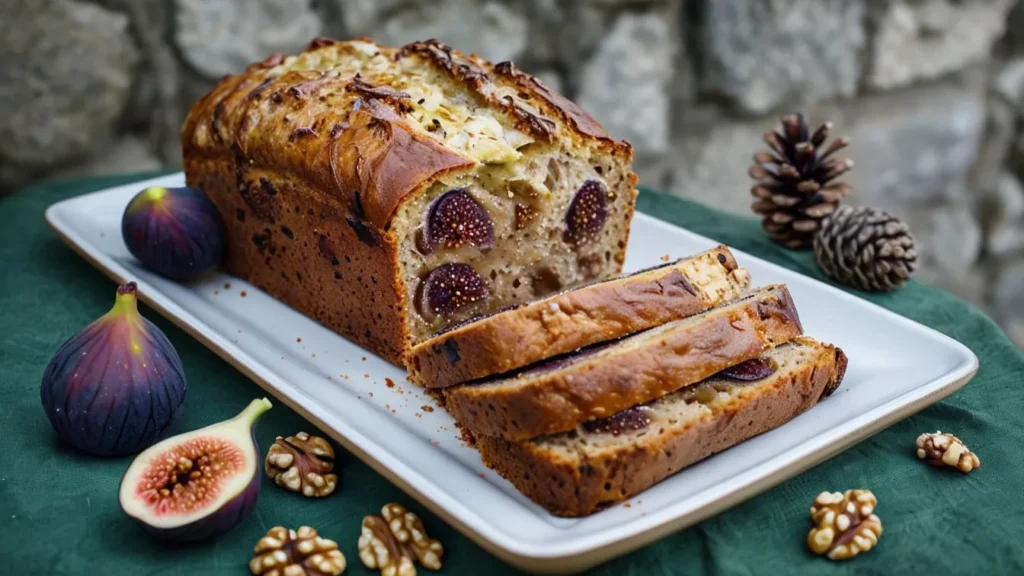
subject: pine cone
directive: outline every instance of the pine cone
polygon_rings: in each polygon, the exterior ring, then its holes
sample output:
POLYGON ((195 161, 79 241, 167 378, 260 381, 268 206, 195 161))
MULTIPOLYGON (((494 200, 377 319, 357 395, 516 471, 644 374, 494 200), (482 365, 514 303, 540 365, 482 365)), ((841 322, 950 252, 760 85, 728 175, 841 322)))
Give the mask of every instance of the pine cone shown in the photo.
POLYGON ((839 208, 827 219, 814 239, 814 247, 817 263, 825 274, 838 281, 866 291, 890 291, 900 286, 908 280, 917 267, 917 254, 914 239, 906 223, 876 208, 843 206, 839 208))
POLYGON ((815 232, 820 228, 820 221, 832 213, 844 197, 852 190, 846 183, 828 183, 853 168, 853 161, 846 158, 834 158, 833 154, 849 145, 849 138, 834 139, 819 155, 818 150, 824 143, 833 124, 826 121, 812 135, 802 114, 788 114, 781 119, 782 131, 765 132, 764 139, 772 151, 759 151, 754 156, 755 165, 749 171, 750 176, 757 181, 751 189, 752 195, 758 199, 750 206, 754 212, 763 216, 762 225, 775 241, 789 248, 808 248, 812 245, 815 232))

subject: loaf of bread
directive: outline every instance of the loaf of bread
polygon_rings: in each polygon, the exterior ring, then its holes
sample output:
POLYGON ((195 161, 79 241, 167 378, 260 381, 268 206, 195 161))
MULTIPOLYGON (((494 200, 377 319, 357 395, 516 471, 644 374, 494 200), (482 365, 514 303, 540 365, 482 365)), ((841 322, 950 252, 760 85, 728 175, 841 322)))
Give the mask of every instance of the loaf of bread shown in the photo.
POLYGON ((412 348, 408 367, 412 380, 428 387, 442 387, 506 372, 593 344, 617 338, 694 314, 714 306, 737 298, 746 292, 750 278, 746 270, 738 267, 731 252, 723 245, 689 258, 561 293, 456 326, 412 348))
POLYGON ((514 484, 523 493, 557 516, 582 516, 635 495, 693 463, 782 424, 811 407, 838 387, 845 373, 847 359, 841 350, 803 336, 752 361, 770 366, 772 373, 760 379, 745 381, 720 374, 701 383, 565 433, 516 442, 493 436, 478 436, 475 443, 485 462, 514 484))
POLYGON ((669 323, 614 342, 601 344, 549 360, 503 377, 453 387, 445 391, 446 407, 457 421, 477 435, 493 435, 512 440, 519 440, 571 430, 584 423, 608 417, 627 408, 650 401, 688 385, 701 381, 727 368, 758 356, 766 350, 802 335, 802 330, 796 308, 785 285, 762 288, 754 295, 695 316, 669 323))
POLYGON ((193 106, 181 133, 187 184, 202 188, 225 218, 228 243, 226 270, 249 281, 302 312, 395 363, 403 363, 409 347, 452 325, 578 285, 616 276, 621 270, 636 193, 629 144, 612 139, 601 126, 575 105, 508 62, 493 64, 435 41, 417 42, 395 50, 366 41, 338 42, 318 39, 298 56, 274 55, 221 82, 193 106))

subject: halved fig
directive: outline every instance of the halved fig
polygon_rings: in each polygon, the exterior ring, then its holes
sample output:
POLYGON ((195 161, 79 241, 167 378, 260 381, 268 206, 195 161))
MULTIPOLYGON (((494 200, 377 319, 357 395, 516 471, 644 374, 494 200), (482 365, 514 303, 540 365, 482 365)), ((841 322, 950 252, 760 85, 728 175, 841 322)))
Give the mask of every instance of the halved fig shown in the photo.
POLYGON ((446 317, 463 307, 478 301, 487 296, 488 290, 485 283, 470 265, 462 263, 447 263, 433 270, 422 282, 420 288, 420 310, 429 317, 446 317))
POLYGON ((741 363, 726 369, 719 373, 723 376, 742 381, 753 381, 760 380, 769 376, 776 371, 776 367, 774 363, 770 358, 758 357, 741 363))
POLYGON ((125 473, 119 489, 119 499, 122 510, 148 532, 162 539, 180 542, 197 541, 218 536, 234 528, 252 511, 259 493, 261 457, 253 432, 257 419, 271 407, 271 402, 264 398, 254 400, 236 417, 204 428, 165 439, 139 454, 125 473))
POLYGON ((609 433, 616 437, 624 432, 642 430, 649 425, 654 414, 653 409, 647 406, 639 405, 625 410, 603 419, 585 423, 584 430, 595 433, 609 433))
POLYGON ((494 248, 494 230, 493 223, 486 210, 463 189, 454 189, 445 193, 435 200, 431 206, 424 227, 422 237, 422 248, 424 252, 430 252, 441 246, 448 248, 456 248, 468 243, 483 250, 494 248))
POLYGON ((568 243, 579 246, 595 240, 606 222, 608 211, 605 186, 596 180, 587 180, 579 189, 570 204, 565 216, 566 226, 563 238, 568 243))

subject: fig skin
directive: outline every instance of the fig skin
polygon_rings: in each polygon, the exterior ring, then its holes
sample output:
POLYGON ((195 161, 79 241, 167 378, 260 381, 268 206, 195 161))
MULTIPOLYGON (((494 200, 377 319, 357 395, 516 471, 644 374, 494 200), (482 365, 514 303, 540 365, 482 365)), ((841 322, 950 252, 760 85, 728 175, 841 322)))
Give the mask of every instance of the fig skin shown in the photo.
POLYGON ((192 187, 173 188, 151 187, 140 191, 128 204, 122 218, 122 236, 130 252, 148 268, 165 277, 177 281, 191 280, 222 260, 225 242, 225 228, 218 210, 200 189, 192 187))
POLYGON ((136 453, 152 444, 172 426, 183 409, 187 388, 185 376, 179 355, 161 330, 137 312, 136 283, 130 282, 118 288, 115 303, 111 310, 68 340, 57 350, 44 371, 41 386, 41 398, 45 413, 58 436, 76 448, 99 456, 117 456, 136 453))
POLYGON ((119 488, 119 502, 124 513, 138 523, 148 533, 159 539, 171 542, 194 542, 218 537, 233 529, 253 511, 260 492, 262 460, 255 436, 255 425, 260 416, 273 406, 268 399, 263 398, 252 401, 240 414, 228 420, 163 440, 138 455, 126 471, 119 488), (200 475, 193 479, 185 473, 172 479, 159 468, 169 460, 184 457, 190 466, 185 470, 200 475), (217 456, 206 470, 201 470, 201 457, 210 455, 201 448, 211 445, 225 447, 232 457, 217 456), (211 500, 202 503, 194 510, 180 510, 190 506, 189 496, 205 497, 197 490, 204 490, 211 500), (219 457, 226 475, 220 478, 205 477, 219 457), (166 487, 172 496, 155 503, 150 499, 159 497, 155 486, 166 487), (169 506, 162 511, 157 509, 165 501, 169 506), (178 483, 178 477, 187 479, 178 483))

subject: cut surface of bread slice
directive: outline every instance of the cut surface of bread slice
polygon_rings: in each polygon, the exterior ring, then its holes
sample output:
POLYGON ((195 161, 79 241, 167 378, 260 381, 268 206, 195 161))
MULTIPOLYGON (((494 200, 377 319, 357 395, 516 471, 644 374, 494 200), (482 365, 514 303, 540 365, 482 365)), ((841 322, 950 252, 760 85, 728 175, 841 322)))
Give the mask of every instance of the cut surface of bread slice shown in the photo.
POLYGON ((617 338, 687 316, 740 297, 749 285, 749 274, 739 267, 728 248, 719 246, 711 250, 658 267, 561 293, 459 325, 413 347, 406 363, 413 381, 428 387, 443 387, 506 372, 589 345, 617 338))
POLYGON ((500 436, 514 441, 569 430, 587 421, 603 418, 695 383, 731 366, 756 357, 766 350, 800 335, 802 330, 796 308, 786 286, 768 286, 738 301, 619 340, 595 346, 549 360, 504 377, 446 388, 446 406, 456 420, 475 434, 500 436))
POLYGON ((635 495, 697 461, 785 423, 835 391, 845 374, 847 359, 841 349, 803 336, 747 363, 767 364, 775 371, 759 380, 741 381, 721 374, 645 405, 634 407, 601 421, 590 423, 570 432, 523 441, 511 441, 496 437, 477 437, 476 444, 485 463, 514 484, 523 493, 557 516, 582 516, 635 495))

